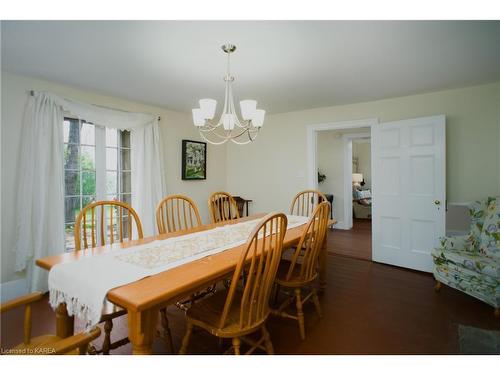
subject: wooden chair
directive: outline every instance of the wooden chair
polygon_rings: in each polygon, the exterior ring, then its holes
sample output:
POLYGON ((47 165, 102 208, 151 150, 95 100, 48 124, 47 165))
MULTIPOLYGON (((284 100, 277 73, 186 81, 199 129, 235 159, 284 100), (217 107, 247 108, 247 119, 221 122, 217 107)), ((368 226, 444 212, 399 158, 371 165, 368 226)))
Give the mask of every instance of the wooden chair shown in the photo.
POLYGON ((225 192, 214 192, 210 197, 208 201, 208 205, 211 218, 213 223, 217 223, 240 218, 238 207, 235 200, 229 193, 225 192))
POLYGON ((242 251, 228 290, 219 291, 214 295, 207 298, 189 308, 186 313, 187 321, 187 331, 183 339, 180 353, 185 355, 194 326, 200 327, 219 338, 232 338, 232 348, 235 354, 240 354, 241 341, 252 345, 246 354, 250 354, 257 348, 263 349, 269 354, 273 354, 273 349, 269 334, 265 326, 266 321, 270 313, 269 301, 276 273, 280 260, 284 236, 286 231, 287 219, 284 214, 269 214, 261 220, 252 232, 242 251), (257 341, 245 338, 245 336, 258 330, 262 331, 262 337, 257 341))
POLYGON ((327 200, 325 195, 319 191, 315 190, 305 190, 298 193, 294 198, 291 205, 290 212, 291 215, 305 216, 309 217, 314 210, 317 205, 322 202, 326 202, 327 200))
POLYGON ((280 287, 285 287, 294 291, 293 295, 289 296, 273 314, 297 320, 299 324, 300 339, 305 340, 305 329, 303 309, 303 304, 311 298, 316 308, 317 313, 321 318, 322 314, 315 283, 318 276, 318 262, 321 249, 327 231, 330 208, 329 202, 325 201, 317 205, 305 228, 298 245, 296 248, 290 261, 283 260, 280 264, 276 280, 276 292, 278 295, 280 287), (295 300, 297 312, 296 316, 286 313, 285 309, 295 300), (311 290, 306 297, 302 298, 302 289, 307 287, 311 290))
MULTIPOLYGON (((75 241, 75 250, 79 250, 121 242, 132 240, 133 236, 132 223, 134 222, 138 239, 143 238, 142 226, 139 218, 134 209, 125 203, 117 201, 98 201, 90 204, 83 208, 77 217, 75 223, 74 235, 75 241)), ((126 314, 127 311, 115 305, 105 304, 110 307, 101 315, 101 322, 104 322, 104 329, 105 335, 102 348, 99 350, 92 346, 90 352, 94 354, 100 353, 109 354, 110 351, 128 343, 128 338, 124 338, 115 342, 111 342, 111 333, 113 326, 113 319, 126 314)))
POLYGON ((174 232, 193 228, 201 225, 202 223, 198 208, 192 199, 186 196, 180 195, 169 195, 160 202, 156 210, 156 220, 159 234, 174 232))
POLYGON ((54 354, 86 354, 89 343, 99 337, 101 331, 97 326, 89 332, 83 332, 66 338, 62 338, 55 335, 46 335, 35 337, 31 337, 32 322, 31 318, 32 312, 31 304, 44 298, 42 292, 36 292, 15 299, 0 305, 0 314, 19 307, 25 306, 24 319, 24 338, 23 343, 18 345, 13 348, 8 350, 3 350, 5 354, 24 355, 26 354, 31 355, 39 354, 43 355, 54 354))

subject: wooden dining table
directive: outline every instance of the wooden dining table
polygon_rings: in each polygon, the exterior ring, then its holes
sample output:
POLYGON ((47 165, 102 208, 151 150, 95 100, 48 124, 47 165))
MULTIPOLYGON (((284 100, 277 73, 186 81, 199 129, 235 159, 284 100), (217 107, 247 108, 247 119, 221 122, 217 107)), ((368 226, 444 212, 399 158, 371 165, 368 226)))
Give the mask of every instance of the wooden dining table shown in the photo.
MULTIPOLYGON (((200 290, 226 278, 234 272, 241 253, 246 245, 240 245, 210 256, 205 257, 113 289, 107 293, 107 300, 127 310, 128 318, 128 336, 132 346, 133 354, 150 354, 155 336, 159 310, 187 297, 200 290)), ((117 247, 125 248, 144 244, 156 240, 160 240, 212 229, 216 227, 231 224, 257 219, 266 215, 264 213, 250 216, 222 223, 203 225, 193 229, 154 236, 113 245, 113 250, 117 247)), ((65 253, 36 260, 37 266, 49 271, 54 266, 61 263, 77 261, 83 258, 96 256, 110 250, 111 245, 98 247, 65 253)), ((68 315, 64 302, 56 308, 56 334, 61 337, 67 337, 74 334, 74 317, 68 315)), ((284 249, 298 245, 305 224, 300 226, 287 230, 283 244, 284 249)), ((326 285, 326 236, 320 256, 319 269, 319 280, 321 289, 326 285)), ((333 225, 336 221, 331 220, 329 224, 333 225)), ((89 274, 89 284, 93 279, 89 274)))

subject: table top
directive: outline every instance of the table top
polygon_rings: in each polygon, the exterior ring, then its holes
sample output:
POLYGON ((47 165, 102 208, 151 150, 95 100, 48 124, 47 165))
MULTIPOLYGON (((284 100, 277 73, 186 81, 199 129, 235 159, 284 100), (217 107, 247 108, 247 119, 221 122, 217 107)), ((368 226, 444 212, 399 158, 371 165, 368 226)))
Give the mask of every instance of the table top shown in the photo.
MULTIPOLYGON (((167 306, 219 280, 223 279, 234 271, 240 255, 246 245, 241 245, 214 255, 208 256, 122 286, 110 290, 107 295, 109 301, 129 310, 140 311, 156 306, 167 306)), ((192 229, 135 240, 113 245, 113 249, 122 248, 144 244, 156 240, 160 240, 211 229, 220 226, 252 220, 266 216, 262 213, 223 223, 205 225, 192 229)), ((111 245, 65 253, 36 260, 36 265, 48 271, 55 265, 101 254, 110 249, 111 245)), ((302 233, 304 225, 287 230, 283 244, 284 249, 297 244, 302 233)), ((89 282, 92 282, 92 278, 89 274, 89 282)))

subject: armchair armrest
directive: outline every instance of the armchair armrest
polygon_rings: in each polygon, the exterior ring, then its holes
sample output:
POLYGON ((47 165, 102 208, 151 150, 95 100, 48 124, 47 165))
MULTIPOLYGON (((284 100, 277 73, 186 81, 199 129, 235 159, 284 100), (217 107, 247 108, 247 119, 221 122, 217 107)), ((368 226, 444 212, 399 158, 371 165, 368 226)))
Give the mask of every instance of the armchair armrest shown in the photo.
MULTIPOLYGON (((54 348, 53 354, 64 354, 73 350, 77 348, 82 348, 86 349, 87 345, 92 341, 99 337, 101 333, 100 328, 96 326, 89 332, 82 332, 73 336, 68 337, 56 342, 52 346, 53 350, 54 348)), ((87 354, 85 353, 79 353, 82 354, 87 354)))
POLYGON ((8 311, 17 307, 29 304, 37 301, 42 299, 43 295, 43 293, 39 292, 36 292, 16 298, 5 303, 0 305, 0 313, 2 313, 8 311))
POLYGON ((444 250, 469 251, 470 252, 474 250, 475 240, 473 235, 467 234, 468 235, 454 236, 446 236, 440 238, 440 250, 444 250))

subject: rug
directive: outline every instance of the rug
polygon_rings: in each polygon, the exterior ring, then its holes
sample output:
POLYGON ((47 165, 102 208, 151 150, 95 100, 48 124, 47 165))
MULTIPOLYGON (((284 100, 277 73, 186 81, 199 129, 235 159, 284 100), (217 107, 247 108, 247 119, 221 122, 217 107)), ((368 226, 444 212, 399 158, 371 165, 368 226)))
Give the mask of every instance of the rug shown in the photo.
POLYGON ((487 330, 474 327, 471 326, 459 325, 458 329, 460 353, 463 354, 500 354, 500 331, 492 330, 487 330))

